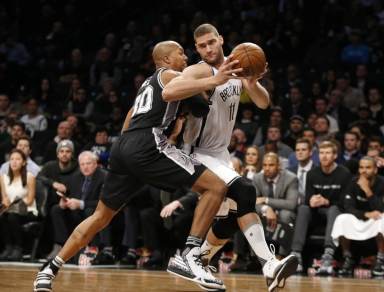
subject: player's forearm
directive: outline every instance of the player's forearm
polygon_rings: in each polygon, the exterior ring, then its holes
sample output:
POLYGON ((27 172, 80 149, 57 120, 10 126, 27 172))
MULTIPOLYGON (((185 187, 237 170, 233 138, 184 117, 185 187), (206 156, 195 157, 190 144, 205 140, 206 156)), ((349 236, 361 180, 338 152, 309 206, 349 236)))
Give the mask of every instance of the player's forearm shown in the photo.
POLYGON ((249 96, 252 100, 258 107, 262 109, 266 109, 269 106, 270 100, 268 91, 257 81, 258 82, 249 85, 245 88, 249 96))
POLYGON ((175 78, 163 88, 162 94, 164 101, 172 101, 185 99, 198 94, 212 89, 217 86, 215 80, 212 75, 212 77, 208 77, 200 79, 181 79, 175 78))

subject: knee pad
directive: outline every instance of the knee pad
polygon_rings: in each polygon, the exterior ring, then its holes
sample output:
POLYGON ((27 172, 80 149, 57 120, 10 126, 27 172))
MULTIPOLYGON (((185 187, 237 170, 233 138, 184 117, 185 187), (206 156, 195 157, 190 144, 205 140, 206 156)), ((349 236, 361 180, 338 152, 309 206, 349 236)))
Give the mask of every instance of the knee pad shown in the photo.
POLYGON ((248 180, 242 177, 233 182, 229 187, 228 192, 228 197, 234 199, 237 204, 237 214, 239 218, 249 213, 256 212, 256 190, 252 183, 248 180))
POLYGON ((215 236, 219 239, 228 239, 232 237, 239 228, 237 221, 237 216, 234 212, 229 212, 228 217, 224 218, 217 219, 213 224, 212 226, 212 230, 215 236))

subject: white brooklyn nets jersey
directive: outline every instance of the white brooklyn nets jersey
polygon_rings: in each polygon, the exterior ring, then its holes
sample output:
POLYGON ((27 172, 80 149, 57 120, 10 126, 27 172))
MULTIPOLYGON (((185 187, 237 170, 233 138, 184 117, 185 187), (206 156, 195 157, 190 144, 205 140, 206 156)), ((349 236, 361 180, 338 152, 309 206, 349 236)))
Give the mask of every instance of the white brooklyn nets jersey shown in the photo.
MULTIPOLYGON (((216 87, 209 97, 210 105, 210 110, 206 118, 196 118, 191 115, 188 116, 187 122, 183 138, 187 148, 190 146, 203 150, 207 150, 210 152, 225 151, 229 145, 233 129, 236 119, 242 87, 242 82, 238 79, 230 79, 225 83, 216 87)), ((213 71, 213 74, 217 74, 218 69, 211 67, 213 71)))

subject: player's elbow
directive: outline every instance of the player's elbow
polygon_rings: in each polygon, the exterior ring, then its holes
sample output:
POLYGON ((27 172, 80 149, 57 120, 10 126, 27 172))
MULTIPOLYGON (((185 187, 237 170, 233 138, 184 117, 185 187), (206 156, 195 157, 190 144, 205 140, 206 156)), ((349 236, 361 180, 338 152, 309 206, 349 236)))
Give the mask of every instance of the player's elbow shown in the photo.
POLYGON ((257 104, 258 108, 262 109, 263 110, 267 109, 268 108, 270 104, 269 99, 265 101, 259 101, 257 104))

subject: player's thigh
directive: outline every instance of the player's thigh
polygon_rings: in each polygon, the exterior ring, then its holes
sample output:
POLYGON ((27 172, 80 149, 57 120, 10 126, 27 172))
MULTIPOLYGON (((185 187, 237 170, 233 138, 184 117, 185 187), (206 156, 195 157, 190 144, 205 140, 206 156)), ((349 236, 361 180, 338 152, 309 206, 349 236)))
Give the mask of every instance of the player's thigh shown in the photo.
POLYGON ((193 153, 191 156, 198 161, 204 165, 212 172, 217 176, 223 181, 224 181, 227 186, 230 186, 236 179, 240 177, 240 176, 230 165, 230 161, 219 156, 218 154, 218 157, 201 153, 193 153))
POLYGON ((206 167, 200 164, 195 164, 193 160, 189 156, 177 149, 173 149, 171 153, 152 153, 151 163, 146 162, 141 164, 137 167, 136 171, 144 182, 166 191, 173 191, 181 187, 191 188, 199 178, 205 171, 206 167))
POLYGON ((211 191, 225 195, 227 188, 225 182, 209 169, 205 169, 205 171, 199 176, 195 182, 192 187, 192 190, 199 193, 202 193, 206 191, 211 191))

